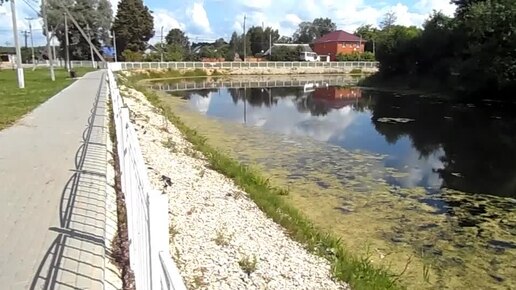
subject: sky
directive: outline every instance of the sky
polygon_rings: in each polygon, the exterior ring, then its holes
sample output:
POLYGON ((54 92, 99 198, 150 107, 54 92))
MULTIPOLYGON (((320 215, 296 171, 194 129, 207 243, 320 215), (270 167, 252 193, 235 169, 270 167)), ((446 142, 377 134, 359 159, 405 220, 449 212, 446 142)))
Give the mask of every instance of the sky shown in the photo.
MULTIPOLYGON (((393 11, 397 16, 397 24, 420 26, 433 10, 441 11, 448 15, 452 16, 456 7, 447 0, 173 0, 145 0, 144 2, 153 12, 156 35, 151 42, 159 41, 162 27, 165 35, 171 28, 179 28, 185 31, 192 42, 205 41, 213 41, 221 37, 228 39, 234 31, 242 33, 244 19, 246 15, 246 27, 266 25, 278 29, 281 35, 291 36, 301 21, 310 21, 318 17, 329 17, 337 24, 337 28, 351 32, 361 25, 368 24, 377 26, 386 12, 393 11)), ((13 45, 13 41, 11 9, 9 3, 5 3, 0 8, 0 46, 13 45)), ((30 29, 27 17, 35 17, 36 13, 31 7, 39 8, 39 0, 16 0, 18 24, 18 29, 22 31, 30 29)), ((41 20, 32 20, 35 44, 44 44, 44 39, 41 28, 41 20)), ((118 0, 110 0, 115 14, 118 0)), ((24 37, 20 34, 20 43, 24 45, 24 37)))

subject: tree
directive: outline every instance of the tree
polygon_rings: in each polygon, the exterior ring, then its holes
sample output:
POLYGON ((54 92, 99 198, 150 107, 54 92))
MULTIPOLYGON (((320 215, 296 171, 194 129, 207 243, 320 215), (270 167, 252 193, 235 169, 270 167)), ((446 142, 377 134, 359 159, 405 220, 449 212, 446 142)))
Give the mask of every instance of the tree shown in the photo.
POLYGON ((312 43, 316 39, 328 33, 336 30, 336 24, 332 22, 332 20, 328 18, 317 18, 310 22, 301 22, 293 36, 294 43, 312 43))
POLYGON ((470 7, 474 4, 487 1, 488 0, 451 0, 451 3, 457 5, 456 13, 459 18, 462 18, 470 7))
POLYGON ((270 59, 272 61, 298 61, 299 59, 300 54, 303 50, 303 48, 299 46, 297 47, 280 46, 276 46, 272 48, 272 53, 270 59))
POLYGON ((154 36, 153 24, 153 17, 148 7, 144 5, 142 0, 121 0, 118 5, 118 9, 113 26, 113 30, 116 32, 117 50, 119 53, 128 49, 132 51, 144 51, 149 40, 154 36))
POLYGON ((366 41, 365 46, 365 51, 372 52, 374 52, 375 48, 374 46, 378 39, 380 32, 381 31, 371 25, 364 25, 362 26, 361 26, 356 29, 354 34, 360 36, 366 41))
POLYGON ((329 18, 317 18, 313 20, 312 24, 316 31, 317 37, 320 37, 336 30, 336 24, 332 22, 333 21, 329 18))
POLYGON ((188 49, 189 47, 189 40, 185 33, 180 29, 176 28, 175 29, 171 29, 168 33, 166 37, 166 42, 169 46, 173 44, 183 48, 188 49))
POLYGON ((387 29, 388 29, 395 25, 397 18, 396 13, 392 11, 390 11, 385 14, 383 19, 380 24, 380 28, 384 30, 387 29))
POLYGON ((293 43, 293 41, 292 37, 284 36, 282 36, 279 38, 274 43, 286 44, 293 43))
POLYGON ((378 32, 377 58, 380 62, 380 75, 386 77, 400 76, 404 77, 411 76, 428 79, 451 90, 460 92, 460 96, 481 96, 486 92, 498 98, 511 95, 516 89, 516 29, 516 2, 512 0, 453 0, 458 6, 457 15, 454 19, 435 11, 423 26, 423 30, 395 25, 391 25, 393 17, 387 15, 382 23, 383 29, 378 32))
POLYGON ((269 37, 271 37, 273 42, 279 39, 279 34, 278 30, 275 30, 270 27, 268 27, 264 30, 262 27, 254 26, 248 30, 247 35, 249 40, 252 54, 258 54, 263 52, 269 49, 269 37))
MULTIPOLYGON (((69 0, 47 0, 47 14, 49 29, 53 29, 58 41, 60 42, 60 54, 63 58, 65 54, 65 37, 64 16, 65 12, 63 5, 68 9, 74 18, 85 32, 91 36, 91 41, 98 49, 103 44, 110 44, 109 32, 112 20, 112 11, 110 2, 107 0, 79 0, 75 1, 69 0)), ((71 59, 82 60, 90 58, 90 48, 88 42, 82 35, 69 18, 69 33, 70 47, 69 47, 71 59)))
MULTIPOLYGON (((244 53, 243 54, 244 48, 244 40, 243 35, 240 35, 235 32, 233 32, 229 45, 229 49, 233 51, 235 52, 233 53, 238 53, 240 57, 243 57, 244 53)), ((247 37, 245 42, 246 48, 246 52, 247 54, 251 54, 251 44, 249 40, 249 37, 247 37)))

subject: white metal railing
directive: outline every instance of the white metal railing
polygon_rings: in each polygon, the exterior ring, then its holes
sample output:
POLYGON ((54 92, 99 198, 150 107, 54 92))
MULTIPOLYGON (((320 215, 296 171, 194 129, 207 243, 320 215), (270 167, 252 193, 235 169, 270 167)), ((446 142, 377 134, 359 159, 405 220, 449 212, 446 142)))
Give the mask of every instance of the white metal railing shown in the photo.
POLYGON ((168 196, 152 188, 149 181, 147 171, 135 129, 130 120, 128 108, 124 105, 112 70, 108 65, 107 74, 107 80, 112 103, 118 148, 117 149, 121 174, 121 189, 124 194, 127 212, 127 225, 128 229, 130 266, 134 273, 136 289, 141 290, 169 289, 174 290, 187 290, 174 262, 171 258, 169 250, 168 196))
MULTIPOLYGON (((375 61, 353 61, 331 62, 303 62, 299 61, 295 62, 272 62, 268 61, 266 62, 126 62, 108 63, 111 65, 116 64, 121 70, 142 69, 197 69, 204 69, 208 68, 213 69, 267 68, 318 68, 365 69, 371 69, 373 70, 378 68, 379 63, 375 61)), ((95 67, 99 66, 103 68, 103 62, 81 61, 71 61, 72 67, 95 67)), ((60 62, 61 66, 64 66, 64 62, 60 62)))
POLYGON ((171 92, 193 90, 208 89, 231 88, 259 88, 292 87, 301 87, 311 83, 321 84, 330 86, 347 85, 356 85, 357 80, 349 76, 338 76, 330 77, 323 75, 319 76, 312 76, 308 79, 302 80, 275 80, 255 81, 233 80, 235 79, 223 80, 219 80, 216 82, 197 82, 193 81, 189 82, 159 83, 160 82, 154 83, 149 87, 154 90, 171 92))
POLYGON ((236 69, 259 68, 320 68, 363 69, 376 69, 378 66, 378 62, 372 61, 356 61, 334 62, 273 62, 267 61, 269 62, 119 62, 115 64, 122 70, 141 69, 197 69, 195 68, 202 69, 236 69))

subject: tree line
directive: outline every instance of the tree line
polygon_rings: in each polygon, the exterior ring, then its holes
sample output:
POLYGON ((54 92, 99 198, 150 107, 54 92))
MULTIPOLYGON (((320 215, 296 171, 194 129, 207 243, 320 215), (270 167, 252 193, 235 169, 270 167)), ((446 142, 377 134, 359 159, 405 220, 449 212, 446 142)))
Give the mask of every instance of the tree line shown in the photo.
MULTIPOLYGON (((120 60, 145 61, 159 61, 162 57, 166 61, 194 61, 203 58, 215 58, 229 60, 233 60, 237 57, 250 56, 259 56, 268 50, 273 43, 291 43, 308 44, 327 33, 336 30, 336 25, 330 18, 317 18, 312 21, 301 22, 292 36, 281 36, 278 30, 271 27, 252 26, 244 33, 234 32, 228 42, 221 38, 211 43, 193 43, 181 29, 170 29, 163 42, 150 46, 149 42, 155 35, 152 11, 140 0, 122 0, 118 2, 116 15, 113 20, 111 3, 107 0, 47 0, 47 10, 49 30, 56 37, 60 44, 58 55, 64 59, 65 53, 65 10, 63 6, 67 8, 81 27, 85 29, 93 44, 98 48, 102 46, 115 46, 114 40, 116 35, 116 54, 120 60), (142 53, 149 48, 157 53, 147 54, 142 53)), ((83 37, 75 25, 68 18, 68 34, 70 43, 69 48, 71 58, 75 60, 86 60, 91 57, 88 41, 83 37)), ((274 47, 271 60, 299 60, 300 47, 274 47)), ((8 1, 0 0, 0 5, 8 1)))
POLYGON ((502 93, 489 97, 508 95, 516 91, 516 0, 452 0, 458 6, 454 17, 449 17, 440 12, 434 12, 425 22, 421 28, 396 25, 395 15, 390 15, 384 19, 379 29, 369 26, 363 26, 355 31, 367 40, 366 49, 371 49, 369 45, 376 44, 376 57, 380 64, 380 71, 376 78, 382 81, 398 78, 411 82, 415 87, 423 81, 447 90, 452 90, 465 95, 491 93, 502 93))

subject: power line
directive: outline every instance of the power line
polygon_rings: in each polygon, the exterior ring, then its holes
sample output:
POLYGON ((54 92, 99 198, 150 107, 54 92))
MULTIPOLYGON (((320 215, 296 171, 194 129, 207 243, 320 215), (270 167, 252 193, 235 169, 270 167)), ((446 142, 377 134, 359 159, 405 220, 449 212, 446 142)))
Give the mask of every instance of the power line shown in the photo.
POLYGON ((42 17, 41 16, 40 12, 33 7, 27 0, 22 0, 25 4, 35 12, 38 17, 42 17))

